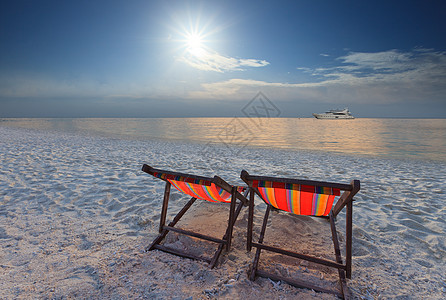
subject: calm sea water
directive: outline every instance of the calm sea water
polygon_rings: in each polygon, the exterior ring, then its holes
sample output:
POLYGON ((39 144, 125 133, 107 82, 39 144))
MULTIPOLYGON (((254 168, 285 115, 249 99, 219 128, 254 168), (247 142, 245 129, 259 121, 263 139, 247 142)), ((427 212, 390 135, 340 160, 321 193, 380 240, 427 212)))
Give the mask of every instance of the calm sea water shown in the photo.
POLYGON ((306 118, 174 118, 121 119, 107 118, 103 119, 95 118, 81 118, 77 119, 0 119, 0 126, 15 127, 53 131, 72 132, 122 138, 147 140, 156 139, 179 140, 197 143, 211 143, 224 144, 231 148, 250 147, 263 147, 277 149, 319 151, 393 158, 446 161, 446 119, 365 119, 343 120, 321 120, 306 118))

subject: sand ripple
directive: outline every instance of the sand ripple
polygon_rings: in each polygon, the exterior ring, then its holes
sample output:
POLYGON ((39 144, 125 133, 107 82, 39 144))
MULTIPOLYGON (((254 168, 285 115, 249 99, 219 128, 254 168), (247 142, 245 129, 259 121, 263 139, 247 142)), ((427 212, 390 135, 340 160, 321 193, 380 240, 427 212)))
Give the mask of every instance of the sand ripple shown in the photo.
MULTIPOLYGON (((140 252, 157 233, 158 219, 164 185, 139 171, 144 162, 157 167, 212 176, 216 173, 234 184, 243 184, 238 176, 243 168, 253 173, 277 176, 287 176, 344 182, 354 178, 360 179, 362 188, 354 207, 354 273, 349 285, 357 298, 391 298, 396 297, 446 299, 446 248, 444 236, 446 231, 446 184, 445 165, 438 162, 378 159, 318 153, 228 148, 216 145, 192 144, 159 140, 131 140, 19 129, 0 128, 0 271, 0 292, 10 298, 22 296, 26 298, 67 296, 100 297, 105 290, 111 295, 129 295, 129 281, 140 293, 133 292, 134 297, 151 295, 160 298, 182 297, 185 293, 196 298, 218 295, 230 297, 243 295, 247 299, 280 295, 284 298, 323 296, 289 287, 279 287, 267 281, 261 281, 267 288, 243 280, 252 255, 244 252, 244 215, 239 222, 238 235, 234 252, 229 254, 225 264, 213 271, 198 263, 186 261, 184 266, 177 263, 181 260, 155 252, 148 254, 140 252), (177 273, 191 288, 190 293, 170 287, 177 273), (166 284, 148 280, 147 276, 166 280, 166 284), (164 271, 152 269, 149 265, 155 265, 164 271), (213 284, 221 279, 221 285, 213 284)), ((180 196, 174 192, 172 205, 174 212, 181 206, 180 196)), ((189 247, 191 241, 174 241, 189 247)), ((202 218, 213 218, 216 214, 205 215, 203 210, 202 218)), ((344 215, 339 215, 338 223, 344 223, 344 215)), ((294 226, 308 226, 292 220, 294 226)), ((261 215, 261 204, 255 216, 261 215)))

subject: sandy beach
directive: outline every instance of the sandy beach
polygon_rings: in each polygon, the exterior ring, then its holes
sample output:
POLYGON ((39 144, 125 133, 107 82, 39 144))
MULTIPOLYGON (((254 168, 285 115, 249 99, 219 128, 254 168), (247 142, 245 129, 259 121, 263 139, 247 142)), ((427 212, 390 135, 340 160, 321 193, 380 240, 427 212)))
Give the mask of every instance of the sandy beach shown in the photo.
MULTIPOLYGON (((211 153, 204 144, 156 139, 141 140, 27 129, 0 127, 0 299, 246 299, 335 299, 333 295, 319 293, 260 278, 253 282, 248 280, 247 273, 255 253, 245 251, 247 209, 243 209, 235 226, 233 245, 229 253, 224 252, 215 269, 209 269, 206 263, 185 259, 158 251, 144 252, 144 248, 157 236, 164 184, 140 170, 144 162, 155 167, 207 176, 219 175, 231 184, 242 185, 239 172, 244 168, 253 174, 302 178, 349 183, 351 179, 361 179, 361 191, 355 198, 353 220, 353 274, 348 286, 354 299, 446 299, 446 208, 446 166, 443 162, 422 160, 403 160, 295 151, 243 148, 235 156, 222 145, 213 145, 211 153)), ((323 220, 274 215, 272 221, 276 227, 267 230, 269 236, 280 237, 278 243, 306 252, 315 247, 332 251, 330 239, 314 235, 320 226, 327 226, 323 220), (297 228, 293 232, 282 228, 297 228)), ((195 207, 180 224, 185 227, 202 231, 223 232, 227 216, 227 209, 218 204, 204 203, 195 207)), ((279 260, 281 267, 267 254, 262 266, 286 274, 299 274, 314 281, 332 280, 336 286, 336 273, 312 268, 303 262, 279 260)), ((209 245, 198 245, 190 238, 171 236, 165 242, 206 254, 209 245)), ((169 220, 188 200, 174 192, 169 209, 169 220)), ((256 198, 255 224, 258 229, 265 206, 256 198)), ((343 228, 344 218, 342 213, 338 219, 338 229, 343 228)))

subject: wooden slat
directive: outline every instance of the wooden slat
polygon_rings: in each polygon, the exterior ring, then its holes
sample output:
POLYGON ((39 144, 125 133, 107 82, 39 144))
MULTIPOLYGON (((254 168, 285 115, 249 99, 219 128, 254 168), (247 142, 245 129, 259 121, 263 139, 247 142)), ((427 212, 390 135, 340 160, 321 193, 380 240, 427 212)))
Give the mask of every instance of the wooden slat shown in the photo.
POLYGON ((329 182, 317 181, 287 178, 271 177, 264 176, 248 175, 250 174, 243 169, 241 176, 242 180, 248 183, 247 184, 251 186, 253 180, 266 181, 279 182, 293 184, 308 185, 322 187, 336 188, 342 190, 349 191, 353 189, 353 186, 350 184, 345 184, 329 182))
POLYGON ((346 269, 345 265, 339 264, 339 263, 323 259, 298 253, 293 252, 279 248, 253 242, 252 246, 262 249, 270 251, 297 258, 309 261, 320 264, 339 269, 343 269, 344 270, 346 269))
POLYGON ((360 181, 358 180, 353 180, 351 183, 352 187, 353 187, 351 191, 345 191, 341 196, 332 210, 334 214, 334 216, 337 216, 343 208, 345 206, 352 201, 353 201, 353 198, 357 193, 360 189, 360 181))
MULTIPOLYGON (((215 175, 212 181, 215 185, 225 190, 226 192, 231 193, 232 193, 232 186, 220 177, 215 175)), ((246 205, 248 204, 248 202, 246 198, 246 196, 244 196, 237 191, 236 192, 236 198, 240 200, 246 205)))
POLYGON ((328 289, 314 285, 314 284, 302 280, 285 277, 270 273, 267 272, 262 270, 258 270, 257 275, 261 277, 269 278, 275 281, 282 281, 294 286, 301 288, 306 288, 314 290, 320 292, 334 294, 342 298, 342 294, 335 290, 328 289))
POLYGON ((170 171, 166 170, 157 169, 147 165, 148 164, 144 164, 141 170, 149 174, 153 175, 153 173, 163 173, 175 176, 181 176, 190 178, 194 179, 210 181, 212 182, 213 180, 213 178, 209 177, 200 176, 183 173, 170 171))
POLYGON ((233 187, 220 177, 218 176, 214 176, 214 178, 212 180, 214 184, 220 187, 226 191, 226 192, 231 193, 233 187))
POLYGON ((173 248, 167 247, 163 245, 155 245, 154 249, 156 249, 182 257, 191 259, 204 261, 208 263, 211 263, 211 260, 208 258, 202 256, 198 256, 178 250, 173 248))
POLYGON ((217 243, 225 243, 226 245, 226 241, 222 239, 215 238, 210 236, 194 232, 187 230, 182 229, 171 226, 164 226, 164 229, 186 235, 209 241, 217 243))

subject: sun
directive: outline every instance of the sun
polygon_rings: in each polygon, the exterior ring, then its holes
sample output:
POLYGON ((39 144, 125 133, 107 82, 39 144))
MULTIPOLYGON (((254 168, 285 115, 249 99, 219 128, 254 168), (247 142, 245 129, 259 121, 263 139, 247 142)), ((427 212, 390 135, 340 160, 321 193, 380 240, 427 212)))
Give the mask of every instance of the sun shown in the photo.
POLYGON ((199 56, 203 56, 206 52, 204 48, 205 48, 203 36, 199 34, 195 33, 190 33, 186 35, 186 45, 187 49, 192 55, 199 56))
POLYGON ((201 48, 203 45, 203 37, 198 34, 194 33, 189 33, 191 34, 187 34, 186 38, 187 40, 187 44, 189 48, 201 48))
POLYGON ((199 15, 196 19, 189 16, 189 20, 187 21, 182 18, 176 19, 171 25, 173 39, 171 36, 170 41, 174 41, 176 45, 175 51, 181 52, 181 56, 198 61, 204 60, 210 57, 215 51, 210 47, 215 43, 215 39, 211 37, 216 33, 222 29, 220 27, 213 29, 209 27, 212 23, 212 19, 204 23, 204 25, 199 15))

